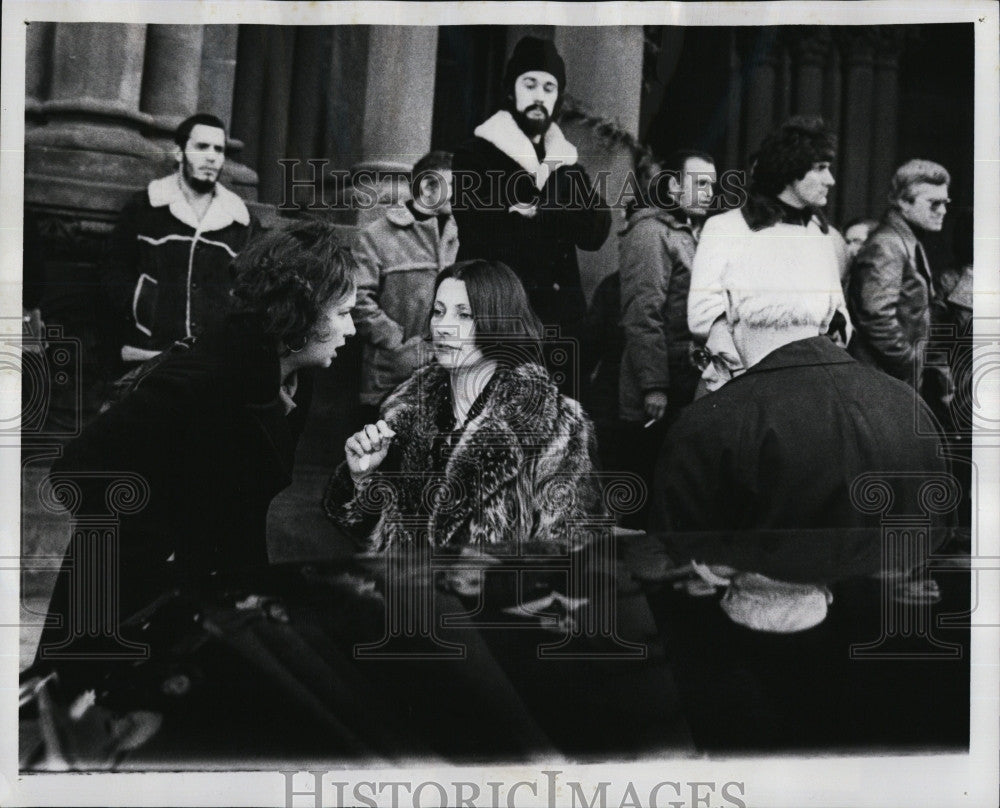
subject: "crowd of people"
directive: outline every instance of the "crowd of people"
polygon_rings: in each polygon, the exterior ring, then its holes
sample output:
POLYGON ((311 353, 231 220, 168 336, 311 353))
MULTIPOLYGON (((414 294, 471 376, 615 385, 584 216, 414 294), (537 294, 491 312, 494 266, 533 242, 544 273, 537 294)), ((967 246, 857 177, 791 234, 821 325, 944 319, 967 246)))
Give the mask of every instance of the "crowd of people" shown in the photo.
MULTIPOLYGON (((598 250, 610 236, 612 216, 557 122, 568 77, 553 43, 528 36, 515 47, 504 76, 504 104, 452 153, 433 151, 414 164, 409 200, 390 206, 344 246, 325 222, 304 219, 262 232, 242 201, 219 183, 227 133, 216 117, 195 114, 176 130, 178 172, 152 182, 123 211, 102 283, 119 328, 121 361, 132 366, 123 398, 89 424, 55 464, 56 475, 86 474, 83 511, 103 496, 97 472, 134 471, 150 481, 150 504, 121 522, 122 614, 140 608, 152 592, 183 582, 195 587, 249 573, 267 563, 265 523, 268 504, 292 479, 293 451, 309 405, 311 372, 327 367, 354 332, 363 344, 362 422, 346 442, 321 504, 328 518, 367 551, 423 540, 447 549, 515 542, 576 544, 575 524, 611 518, 598 480, 619 472, 644 481, 647 508, 618 522, 663 537, 675 565, 692 571, 678 598, 709 594, 696 625, 666 622, 697 743, 710 748, 716 740, 702 667, 734 623, 744 632, 741 675, 768 685, 743 700, 742 742, 843 741, 851 734, 830 713, 831 701, 795 699, 782 706, 780 692, 807 690, 820 661, 811 633, 837 608, 843 583, 883 576, 877 517, 859 507, 855 482, 869 471, 897 475, 896 501, 916 504, 923 480, 950 474, 945 451, 964 436, 957 412, 968 403, 947 365, 925 361, 936 323, 967 330, 972 307, 971 224, 956 228, 962 264, 946 273, 930 266, 921 239, 942 227, 948 204, 949 172, 927 160, 910 160, 896 171, 885 217, 847 222, 843 237, 824 215, 836 158, 836 140, 819 118, 795 117, 769 134, 750 160, 746 198, 739 207, 711 216, 717 173, 713 155, 692 149, 669 156, 644 178, 666 190, 633 207, 618 238, 620 260, 586 305, 576 250, 598 250), (800 659, 801 668, 781 671, 752 650, 756 635, 788 635, 778 659, 800 659), (441 480, 455 496, 427 500, 424 482, 441 480), (381 508, 366 507, 376 483, 395 492, 381 508), (758 531, 795 532, 799 542, 752 539, 758 531), (831 545, 855 561, 830 569, 831 545), (868 551, 852 555, 858 530, 867 531, 868 551), (578 346, 577 362, 559 362, 566 343, 578 346)), ((73 546, 53 597, 52 613, 70 610, 73 546)), ((877 613, 877 592, 864 590, 863 601, 877 613)), ((839 628, 822 654, 847 637, 839 628)), ((933 514, 935 528, 954 516, 933 514)))

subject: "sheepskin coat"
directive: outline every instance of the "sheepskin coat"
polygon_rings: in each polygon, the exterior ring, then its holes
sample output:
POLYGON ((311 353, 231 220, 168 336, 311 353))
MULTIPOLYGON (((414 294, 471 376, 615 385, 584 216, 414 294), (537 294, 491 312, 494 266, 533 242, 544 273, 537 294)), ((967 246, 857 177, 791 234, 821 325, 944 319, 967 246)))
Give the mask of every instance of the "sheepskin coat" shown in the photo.
POLYGON ((534 363, 499 369, 484 391, 464 429, 456 436, 446 460, 441 458, 441 411, 451 412, 451 394, 448 372, 431 362, 402 384, 382 405, 382 416, 396 433, 390 453, 379 469, 355 488, 344 462, 331 479, 323 502, 328 516, 355 534, 367 534, 371 550, 419 539, 440 546, 485 545, 508 541, 576 543, 572 523, 603 512, 602 498, 593 468, 595 441, 591 423, 577 402, 561 395, 545 370, 534 363))
POLYGON ((565 337, 587 314, 576 249, 595 252, 604 244, 611 227, 610 211, 578 160, 577 150, 554 123, 547 129, 542 142, 544 153, 541 161, 533 145, 507 110, 501 110, 475 129, 474 137, 456 149, 453 161, 455 199, 452 207, 459 235, 458 260, 476 259, 499 260, 511 267, 524 284, 531 306, 545 325, 561 325, 565 337), (537 212, 531 219, 509 210, 513 205, 537 205, 537 212))

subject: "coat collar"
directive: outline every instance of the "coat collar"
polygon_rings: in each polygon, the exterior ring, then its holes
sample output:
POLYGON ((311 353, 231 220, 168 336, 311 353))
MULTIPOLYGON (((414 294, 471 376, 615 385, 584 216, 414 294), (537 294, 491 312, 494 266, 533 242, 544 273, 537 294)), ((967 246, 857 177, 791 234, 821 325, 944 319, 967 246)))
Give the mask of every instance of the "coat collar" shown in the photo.
POLYGON ((414 224, 416 220, 409 208, 405 205, 394 205, 386 210, 385 215, 387 220, 394 225, 401 228, 408 228, 414 224))
POLYGON ((803 221, 807 228, 815 225, 824 235, 829 232, 830 226, 822 210, 815 208, 808 208, 801 211, 795 209, 778 199, 752 191, 747 201, 740 209, 747 226, 755 232, 783 223, 790 223, 802 227, 803 221))
POLYGON ((922 243, 911 225, 897 208, 890 208, 886 211, 883 221, 894 229, 904 243, 908 254, 929 285, 933 289, 933 280, 930 275, 930 266, 922 243))
MULTIPOLYGON (((407 204, 400 204, 394 205, 386 209, 385 216, 388 221, 394 225, 401 228, 409 228, 418 222, 407 204)), ((428 220, 433 222, 436 228, 438 215, 433 215, 428 220)), ((449 216, 445 228, 453 221, 453 217, 449 216)))
POLYGON ((235 222, 243 226, 249 225, 250 219, 249 212, 245 204, 237 195, 217 182, 211 203, 203 218, 199 221, 183 193, 180 184, 181 180, 180 173, 176 173, 151 181, 147 189, 150 205, 155 208, 168 206, 171 214, 177 219, 197 231, 206 232, 222 230, 235 222))
POLYGON ((474 130, 474 135, 490 143, 517 163, 528 172, 534 175, 536 187, 540 190, 545 184, 550 174, 562 166, 568 166, 576 164, 578 157, 577 149, 566 139, 558 126, 553 121, 543 137, 545 156, 544 162, 539 163, 533 144, 517 124, 510 112, 501 109, 474 130))
POLYGON ((691 221, 681 221, 669 211, 659 207, 639 208, 628 220, 625 227, 620 231, 620 235, 626 234, 641 221, 652 218, 662 222, 671 229, 695 234, 691 221))
POLYGON ((907 244, 911 249, 919 241, 912 227, 899 210, 895 208, 890 208, 885 212, 884 221, 892 227, 907 244))
POLYGON ((771 352, 739 378, 745 378, 754 374, 794 367, 853 363, 855 360, 843 349, 834 344, 827 336, 822 335, 795 341, 787 344, 771 352))

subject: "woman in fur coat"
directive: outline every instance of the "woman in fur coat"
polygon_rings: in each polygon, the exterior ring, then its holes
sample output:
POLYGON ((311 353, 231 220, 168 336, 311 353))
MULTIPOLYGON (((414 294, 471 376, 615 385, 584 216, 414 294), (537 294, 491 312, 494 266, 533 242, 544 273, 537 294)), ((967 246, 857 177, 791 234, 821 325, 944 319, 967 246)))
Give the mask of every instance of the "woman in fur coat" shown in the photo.
POLYGON ((377 550, 413 540, 449 547, 478 546, 510 541, 575 543, 574 522, 602 512, 601 494, 593 473, 594 437, 591 423, 577 402, 561 395, 546 370, 536 363, 541 326, 516 275, 503 263, 475 260, 449 266, 438 275, 430 323, 432 359, 386 399, 381 408, 382 419, 351 436, 345 443, 346 460, 332 477, 323 502, 329 517, 377 550))

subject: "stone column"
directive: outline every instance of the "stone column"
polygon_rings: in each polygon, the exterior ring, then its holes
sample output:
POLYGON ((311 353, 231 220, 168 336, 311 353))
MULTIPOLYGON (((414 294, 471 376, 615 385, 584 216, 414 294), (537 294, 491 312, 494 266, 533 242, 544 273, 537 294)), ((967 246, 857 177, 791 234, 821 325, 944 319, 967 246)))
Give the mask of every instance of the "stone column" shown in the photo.
MULTIPOLYGON (((376 191, 379 205, 392 203, 398 197, 412 166, 430 147, 438 31, 432 26, 375 26, 370 29, 362 139, 362 160, 351 168, 356 179, 363 172, 370 177, 394 175, 400 179, 395 183, 390 180, 378 183, 376 191)), ((374 210, 359 210, 358 223, 364 225, 377 214, 374 210)))
POLYGON ((736 41, 736 34, 734 30, 730 36, 729 61, 729 94, 727 116, 727 125, 725 169, 744 169, 746 156, 740 139, 741 129, 743 79, 741 58, 736 41))
POLYGON ((38 111, 40 102, 48 96, 51 74, 52 55, 56 24, 51 22, 30 22, 27 27, 26 36, 26 74, 25 101, 26 111, 33 113, 38 111))
POLYGON ((143 74, 141 109, 153 116, 157 128, 171 133, 182 120, 196 111, 199 98, 199 87, 203 42, 203 26, 152 24, 147 28, 145 68, 143 74))
POLYGON ((566 64, 567 92, 584 106, 601 117, 616 122, 631 135, 638 136, 644 44, 642 26, 598 27, 559 26, 555 29, 554 42, 566 64))
POLYGON ((798 114, 822 114, 823 108, 824 69, 830 46, 830 36, 826 29, 810 29, 795 37, 792 45, 796 66, 796 96, 795 109, 798 114))
POLYGON ((53 40, 51 86, 48 97, 36 107, 45 124, 26 133, 25 204, 74 211, 93 211, 108 218, 121 208, 129 192, 154 176, 155 150, 137 131, 153 121, 139 109, 146 25, 57 23, 53 40))
POLYGON ((845 112, 840 150, 842 170, 842 184, 840 193, 842 218, 869 215, 869 184, 872 136, 882 137, 873 133, 874 43, 872 32, 868 29, 843 31, 845 74, 845 112))
POLYGON ((743 64, 748 67, 747 89, 744 108, 745 112, 746 149, 750 155, 759 147, 764 138, 774 127, 775 115, 778 60, 775 52, 776 40, 775 32, 766 29, 743 35, 743 64))
MULTIPOLYGON (((842 108, 842 77, 840 52, 832 42, 824 74, 823 104, 822 109, 824 118, 831 130, 839 135, 841 130, 842 108)), ((840 206, 839 189, 843 179, 843 146, 841 142, 838 157, 834 162, 833 171, 837 184, 828 196, 827 211, 835 221, 842 221, 843 217, 840 206)))
POLYGON ((203 31, 197 109, 218 116, 226 125, 227 129, 231 126, 237 57, 238 25, 205 25, 203 31))
POLYGON ((892 175, 896 167, 897 157, 899 106, 899 55, 902 45, 902 34, 898 28, 885 26, 877 29, 878 36, 876 52, 873 96, 872 143, 869 184, 869 213, 877 215, 886 205, 892 175))
MULTIPOLYGON (((637 139, 639 131, 644 45, 642 26, 600 27, 560 27, 555 28, 554 42, 566 65, 567 93, 587 112, 613 123, 627 135, 637 139)), ((602 175, 606 176, 608 202, 617 200, 633 166, 633 152, 624 145, 610 145, 588 128, 566 126, 565 134, 578 148, 581 162, 594 182, 598 182, 602 175)), ((619 267, 618 239, 614 235, 624 223, 624 209, 615 207, 612 211, 611 233, 600 250, 593 252, 578 251, 577 255, 583 289, 588 299, 603 278, 619 267)))
MULTIPOLYGON (((221 179, 229 188, 248 201, 256 201, 258 197, 258 178, 257 173, 236 159, 241 155, 244 145, 240 140, 233 138, 231 129, 236 71, 239 25, 204 25, 202 29, 202 39, 197 94, 196 111, 211 113, 222 120, 230 136, 227 145, 227 160, 221 179)), ((255 212, 260 216, 261 211, 255 208, 255 212)))

